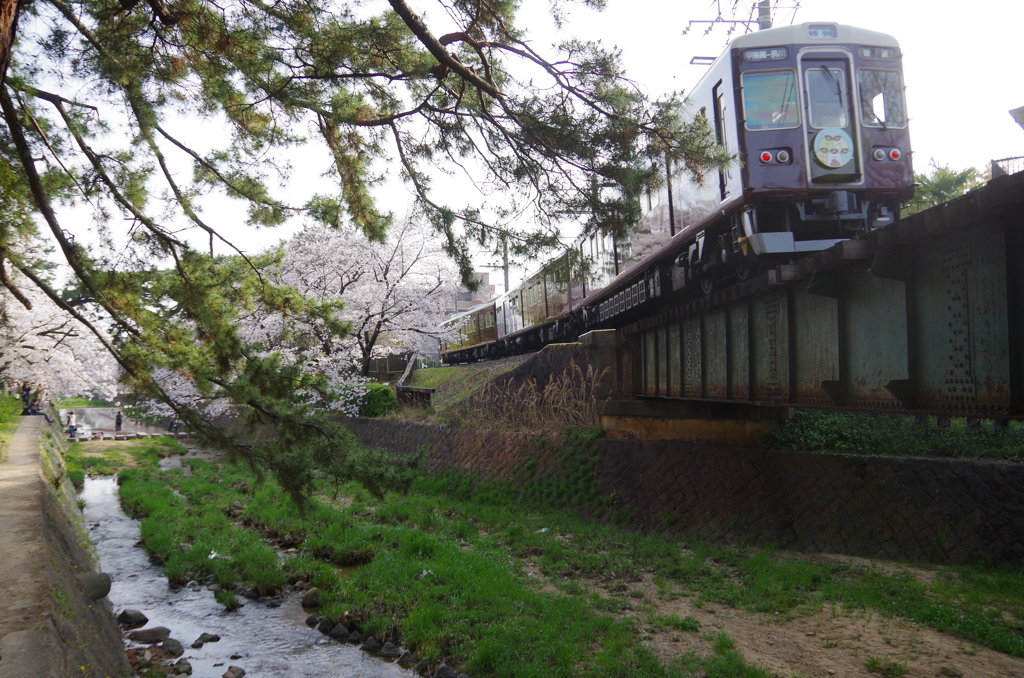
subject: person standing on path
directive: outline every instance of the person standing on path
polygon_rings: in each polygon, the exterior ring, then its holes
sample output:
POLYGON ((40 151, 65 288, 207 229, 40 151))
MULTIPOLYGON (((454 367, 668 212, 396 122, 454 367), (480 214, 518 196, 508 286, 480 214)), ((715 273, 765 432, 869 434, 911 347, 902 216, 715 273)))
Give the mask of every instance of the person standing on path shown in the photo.
POLYGON ((77 420, 74 411, 68 411, 67 421, 68 429, 70 438, 76 438, 77 430, 77 420))
POLYGON ((115 433, 120 433, 122 430, 122 425, 123 419, 121 410, 118 410, 115 417, 115 433))

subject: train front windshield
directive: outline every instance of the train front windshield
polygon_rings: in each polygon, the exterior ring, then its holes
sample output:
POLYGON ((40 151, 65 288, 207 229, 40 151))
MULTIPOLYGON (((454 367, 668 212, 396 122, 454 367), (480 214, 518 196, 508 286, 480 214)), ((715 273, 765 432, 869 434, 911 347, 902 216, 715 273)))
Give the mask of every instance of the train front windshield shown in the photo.
POLYGON ((750 130, 760 130, 793 128, 799 126, 799 113, 797 98, 795 72, 790 70, 745 72, 742 77, 742 90, 746 128, 750 130))
POLYGON ((844 128, 848 125, 846 101, 845 80, 844 71, 824 65, 806 70, 806 77, 810 123, 813 127, 820 128, 833 127, 844 128))
POLYGON ((898 71, 862 68, 857 71, 858 86, 862 117, 862 124, 869 127, 894 128, 904 128, 907 123, 903 97, 902 79, 898 71))

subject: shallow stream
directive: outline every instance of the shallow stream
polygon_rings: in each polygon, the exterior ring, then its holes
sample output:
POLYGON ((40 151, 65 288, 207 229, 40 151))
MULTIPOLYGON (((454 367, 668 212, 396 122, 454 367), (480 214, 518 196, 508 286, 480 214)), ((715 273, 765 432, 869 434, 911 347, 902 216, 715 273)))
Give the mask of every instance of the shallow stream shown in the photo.
MULTIPOLYGON (((87 440, 92 436, 93 432, 102 431, 107 438, 112 438, 115 433, 115 418, 119 408, 113 407, 106 408, 92 407, 59 409, 61 427, 67 431, 67 416, 69 412, 74 411, 77 419, 77 432, 78 438, 87 440)), ((157 426, 123 416, 122 430, 127 435, 144 434, 148 436, 169 435, 167 425, 157 426)))
MULTIPOLYGON (((237 611, 227 612, 214 599, 213 592, 204 587, 198 591, 187 588, 172 590, 160 570, 151 564, 144 549, 137 545, 140 538, 139 524, 121 511, 115 477, 88 478, 80 496, 86 501, 83 513, 103 571, 111 575, 112 583, 109 598, 116 614, 127 608, 142 611, 150 620, 143 628, 163 626, 171 630, 171 637, 181 642, 186 650, 184 656, 193 666, 192 678, 220 678, 231 664, 245 669, 247 678, 408 678, 416 674, 367 655, 355 646, 334 641, 305 625, 306 614, 294 594, 275 608, 249 600, 237 611), (189 647, 204 632, 219 635, 222 640, 194 648, 189 647)), ((127 640, 128 647, 145 647, 127 640)))

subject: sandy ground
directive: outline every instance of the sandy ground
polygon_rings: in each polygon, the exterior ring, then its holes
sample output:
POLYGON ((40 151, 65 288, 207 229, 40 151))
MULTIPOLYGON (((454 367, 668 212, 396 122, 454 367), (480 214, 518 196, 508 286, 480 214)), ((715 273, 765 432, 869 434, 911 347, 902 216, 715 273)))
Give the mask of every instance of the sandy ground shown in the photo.
MULTIPOLYGON (((905 620, 885 618, 869 610, 845 610, 840 606, 783 613, 752 613, 712 604, 696 605, 693 597, 658 589, 649 577, 635 580, 576 580, 588 590, 605 597, 616 596, 629 607, 621 613, 645 620, 655 615, 697 619, 698 632, 659 629, 640 623, 641 640, 666 664, 686 653, 710 654, 712 635, 726 633, 749 664, 754 664, 781 678, 821 678, 876 677, 887 674, 868 671, 866 664, 872 656, 884 664, 901 664, 907 672, 888 674, 893 678, 900 674, 908 678, 944 677, 949 678, 1024 678, 1024 659, 1011 657, 905 620)), ((524 563, 524 573, 537 581, 538 588, 555 594, 560 591, 529 561, 524 563)), ((893 563, 839 557, 843 561, 858 560, 857 564, 885 571, 909 571, 893 563)), ((909 570, 924 581, 934 574, 930 572, 909 570)))

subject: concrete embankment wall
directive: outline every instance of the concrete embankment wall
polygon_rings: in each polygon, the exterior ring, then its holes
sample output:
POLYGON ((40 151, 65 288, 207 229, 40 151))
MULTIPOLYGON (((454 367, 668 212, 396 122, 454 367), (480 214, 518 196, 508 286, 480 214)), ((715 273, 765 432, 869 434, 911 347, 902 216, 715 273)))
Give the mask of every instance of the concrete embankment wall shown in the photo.
POLYGON ((23 417, 4 462, 0 463, 0 622, 0 678, 52 678, 60 677, 117 678, 131 675, 118 628, 105 596, 86 531, 71 487, 65 478, 59 430, 47 426, 41 416, 23 417))
MULTIPOLYGON (((650 529, 679 534, 690 531, 716 542, 741 541, 776 545, 790 549, 938 563, 1007 563, 1024 567, 1024 465, 1018 464, 823 455, 659 441, 597 439, 592 446, 594 480, 604 501, 599 515, 633 529, 650 529)), ((521 468, 542 476, 563 474, 565 466, 557 462, 558 447, 538 436, 460 429, 354 418, 348 425, 364 444, 406 455, 425 449, 425 469, 433 474, 456 469, 485 480, 521 478, 521 468)))

